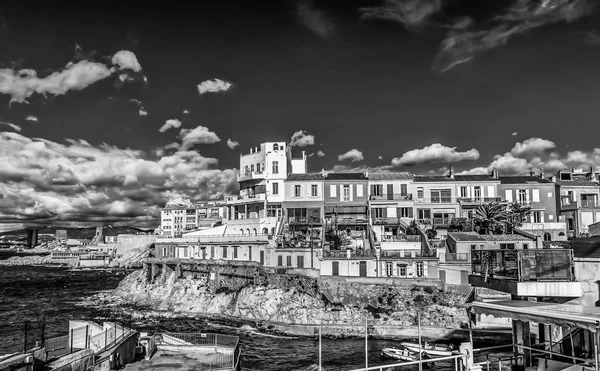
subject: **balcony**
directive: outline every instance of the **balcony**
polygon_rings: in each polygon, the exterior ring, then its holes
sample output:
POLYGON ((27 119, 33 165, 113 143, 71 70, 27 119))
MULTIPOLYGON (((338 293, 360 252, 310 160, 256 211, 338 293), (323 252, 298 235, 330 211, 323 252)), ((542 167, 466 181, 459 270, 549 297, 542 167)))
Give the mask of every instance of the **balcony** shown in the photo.
POLYGON ((247 172, 239 173, 237 178, 238 182, 254 179, 263 179, 265 175, 264 172, 255 172, 249 171, 247 172))
POLYGON ((374 250, 363 250, 361 251, 357 250, 353 250, 347 249, 349 250, 323 250, 323 259, 375 259, 376 255, 374 250))
POLYGON ((402 249, 404 250, 381 250, 380 258, 383 260, 392 259, 410 259, 428 257, 435 257, 435 253, 433 256, 426 255, 422 255, 421 250, 408 250, 402 249))
POLYGON ((319 225, 323 224, 323 219, 322 219, 318 217, 288 217, 287 221, 289 225, 305 225, 310 226, 311 224, 314 225, 319 225))
POLYGON ((266 199, 266 194, 264 193, 260 193, 256 194, 248 194, 236 196, 231 196, 225 199, 228 205, 232 205, 248 203, 265 201, 266 199))
POLYGON ((382 194, 380 195, 370 195, 369 200, 374 201, 383 201, 387 200, 392 201, 409 201, 413 199, 412 194, 408 194, 404 195, 400 194, 382 194))
POLYGON ((501 197, 477 197, 471 198, 461 197, 457 199, 460 204, 463 205, 479 205, 492 202, 499 202, 502 200, 501 197))
POLYGON ((470 261, 470 254, 468 253, 446 253, 444 254, 445 262, 452 263, 465 263, 470 261))
POLYGON ((600 207, 598 201, 595 199, 575 201, 568 198, 562 198, 561 201, 561 210, 574 210, 584 208, 598 208, 600 207))
POLYGON ((581 296, 581 283, 576 281, 574 273, 573 254, 572 249, 534 249, 530 250, 475 250, 471 252, 472 275, 469 276, 469 284, 478 287, 483 287, 524 297, 577 297, 581 296))
POLYGON ((421 236, 419 235, 385 235, 381 236, 381 242, 421 242, 421 236))
POLYGON ((400 219, 402 218, 386 217, 388 218, 380 217, 373 217, 372 220, 373 225, 392 225, 396 226, 400 225, 404 225, 407 224, 400 219))
POLYGON ((414 200, 415 204, 440 204, 457 203, 458 199, 454 197, 443 197, 423 198, 424 197, 418 198, 418 197, 414 200))
POLYGON ((422 225, 443 226, 448 226, 455 217, 453 216, 454 217, 433 218, 431 218, 417 219, 417 223, 421 224, 422 225))

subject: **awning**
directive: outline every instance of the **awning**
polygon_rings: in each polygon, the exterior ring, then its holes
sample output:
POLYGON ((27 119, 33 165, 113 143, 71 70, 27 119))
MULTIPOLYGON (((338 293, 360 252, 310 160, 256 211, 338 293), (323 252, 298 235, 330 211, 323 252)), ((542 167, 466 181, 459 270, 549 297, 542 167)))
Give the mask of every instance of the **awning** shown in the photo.
POLYGON ((509 318, 517 320, 539 323, 580 328, 586 329, 594 332, 598 331, 597 326, 600 326, 600 308, 571 304, 559 304, 514 300, 509 301, 481 302, 470 303, 471 311, 476 314, 480 314, 491 315, 498 318, 509 318))

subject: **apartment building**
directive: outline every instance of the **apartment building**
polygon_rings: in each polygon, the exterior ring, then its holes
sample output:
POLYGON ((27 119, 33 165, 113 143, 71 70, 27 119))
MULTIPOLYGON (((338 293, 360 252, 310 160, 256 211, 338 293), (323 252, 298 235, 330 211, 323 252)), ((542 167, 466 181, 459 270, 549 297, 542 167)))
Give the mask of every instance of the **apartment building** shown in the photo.
POLYGON ((350 234, 365 234, 368 226, 368 179, 366 173, 330 173, 324 172, 324 196, 325 218, 328 223, 337 223, 338 228, 344 230, 350 234))
POLYGON ((458 175, 454 176, 454 183, 456 188, 457 200, 460 206, 460 217, 471 219, 476 208, 483 204, 493 202, 500 202, 501 198, 498 193, 498 189, 500 182, 497 171, 493 170, 491 175, 458 175))
POLYGON ((168 203, 161 211, 161 225, 158 232, 162 236, 168 236, 173 237, 180 236, 184 233, 199 229, 212 227, 218 222, 228 218, 228 209, 223 201, 216 201, 194 204, 187 200, 179 198, 168 203))
POLYGON ((409 191, 414 176, 406 172, 398 172, 394 173, 368 173, 369 191, 369 207, 370 221, 377 237, 390 236, 398 236, 410 223, 414 218, 414 203, 413 196, 409 191))
POLYGON ((456 177, 453 173, 446 176, 416 176, 413 180, 411 192, 413 196, 415 207, 414 219, 424 228, 435 228, 439 234, 445 235, 448 227, 452 219, 460 216, 460 206, 457 195, 456 177))
POLYGON ((285 217, 285 221, 290 224, 303 225, 315 224, 321 226, 324 215, 324 178, 322 173, 311 173, 309 174, 290 174, 284 182, 284 198, 283 205, 285 217))
POLYGON ((556 202, 556 208, 559 214, 559 218, 566 223, 567 233, 569 237, 585 237, 589 232, 588 227, 589 225, 600 221, 600 206, 599 202, 600 192, 600 187, 597 174, 592 171, 591 172, 575 171, 573 168, 571 171, 563 170, 557 172, 552 178, 555 185, 555 191, 557 195, 556 202))

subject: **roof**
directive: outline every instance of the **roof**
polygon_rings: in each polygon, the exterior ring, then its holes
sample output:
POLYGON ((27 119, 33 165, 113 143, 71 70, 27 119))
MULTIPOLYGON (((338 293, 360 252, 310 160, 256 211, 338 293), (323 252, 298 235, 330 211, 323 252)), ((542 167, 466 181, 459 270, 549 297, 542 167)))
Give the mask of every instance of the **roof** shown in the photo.
POLYGON ((556 180, 556 184, 560 186, 565 186, 584 187, 600 187, 598 183, 583 179, 578 179, 576 180, 556 180))
POLYGON ((550 180, 538 177, 539 176, 500 176, 499 179, 502 184, 553 184, 550 180))
POLYGON ((366 174, 362 173, 329 173, 325 176, 325 180, 367 180, 366 174))
POLYGON ((600 319, 600 308, 571 304, 558 304, 539 302, 535 302, 520 300, 511 300, 509 301, 479 302, 470 303, 471 311, 477 314, 482 314, 491 315, 498 318, 510 318, 525 321, 548 324, 581 328, 587 329, 593 332, 598 331, 596 324, 600 319))
POLYGON ((511 241, 530 241, 533 239, 520 234, 502 234, 500 235, 481 235, 484 240, 491 241, 502 242, 506 241, 510 242, 511 241))
POLYGON ((575 238, 571 240, 571 244, 573 249, 574 257, 577 258, 600 258, 600 237, 591 237, 589 238, 575 238))
POLYGON ((480 235, 474 232, 448 232, 448 237, 458 242, 467 241, 485 241, 485 239, 480 236, 480 235))
POLYGON ((474 182, 497 181, 499 180, 489 175, 455 175, 453 179, 447 176, 415 176, 414 182, 474 182))
POLYGON ((411 180, 414 178, 413 174, 412 174, 408 172, 392 172, 388 173, 369 173, 369 176, 368 176, 370 180, 411 180))
POLYGON ((306 174, 289 174, 286 180, 290 180, 294 181, 301 180, 323 180, 323 175, 320 173, 308 173, 306 174))

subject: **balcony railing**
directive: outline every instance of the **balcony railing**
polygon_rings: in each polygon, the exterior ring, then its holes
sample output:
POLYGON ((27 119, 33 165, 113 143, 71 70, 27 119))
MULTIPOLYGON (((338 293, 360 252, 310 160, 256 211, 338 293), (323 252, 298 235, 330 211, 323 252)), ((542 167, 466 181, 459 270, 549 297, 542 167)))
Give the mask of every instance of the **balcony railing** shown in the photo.
POLYGON ((449 225, 454 217, 446 217, 444 218, 433 218, 417 219, 417 223, 424 225, 449 225))
POLYGON ((472 274, 486 277, 522 281, 575 281, 573 265, 573 251, 570 249, 533 249, 531 250, 479 250, 471 252, 472 260, 472 274))
POLYGON ((470 254, 468 253, 445 253, 445 258, 446 262, 468 262, 469 260, 470 254))
POLYGON ((582 208, 594 208, 598 207, 598 203, 597 200, 593 199, 591 200, 583 200, 579 201, 579 207, 582 208))
POLYGON ((433 204, 448 203, 455 203, 459 200, 455 197, 443 197, 425 198, 421 198, 417 197, 414 201, 416 202, 414 203, 429 203, 433 204))
MULTIPOLYGON (((336 259, 344 259, 348 258, 348 250, 323 250, 323 258, 336 259)), ((350 250, 350 258, 375 258, 375 250, 350 250)))
POLYGON ((457 199, 459 200, 458 201, 463 204, 480 204, 494 202, 499 202, 501 201, 501 197, 475 197, 471 198, 461 197, 457 199))
POLYGON ((313 224, 318 225, 323 224, 323 219, 318 217, 289 217, 287 220, 288 224, 293 225, 308 225, 313 224))
POLYGON ((421 236, 419 235, 385 235, 381 236, 381 242, 421 242, 421 236))
POLYGON ((393 217, 373 217, 372 220, 374 225, 397 225, 402 224, 401 218, 393 217))
POLYGON ((247 172, 243 172, 238 175, 238 181, 241 181, 251 179, 260 179, 264 177, 264 173, 262 171, 260 172, 253 172, 249 171, 247 172))
POLYGON ((424 257, 433 257, 430 255, 423 255, 420 250, 382 250, 380 257, 383 259, 387 258, 404 259, 408 259, 424 257))
POLYGON ((369 199, 373 201, 382 200, 405 201, 409 201, 413 199, 412 194, 408 194, 404 195, 400 194, 382 194, 380 195, 370 195, 369 199))

